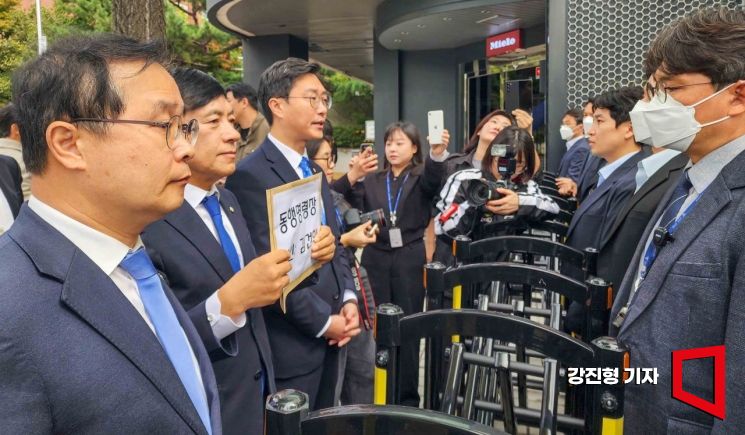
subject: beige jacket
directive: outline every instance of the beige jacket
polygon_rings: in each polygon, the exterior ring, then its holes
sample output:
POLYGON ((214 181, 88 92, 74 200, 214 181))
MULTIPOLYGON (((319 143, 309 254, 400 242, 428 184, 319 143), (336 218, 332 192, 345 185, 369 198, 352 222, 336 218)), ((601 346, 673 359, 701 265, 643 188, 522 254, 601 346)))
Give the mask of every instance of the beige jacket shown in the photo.
POLYGON ((237 145, 236 162, 237 162, 251 153, 265 140, 270 130, 270 127, 267 121, 260 112, 256 117, 250 128, 249 133, 245 141, 239 140, 237 145))

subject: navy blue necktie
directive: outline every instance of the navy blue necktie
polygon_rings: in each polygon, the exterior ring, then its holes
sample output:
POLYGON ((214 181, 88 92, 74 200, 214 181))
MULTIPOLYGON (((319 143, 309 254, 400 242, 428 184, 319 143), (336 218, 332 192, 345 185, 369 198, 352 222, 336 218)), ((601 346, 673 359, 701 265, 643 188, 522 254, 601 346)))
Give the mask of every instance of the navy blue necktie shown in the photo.
POLYGON ((212 433, 210 414, 203 387, 193 362, 193 355, 185 334, 180 324, 173 308, 165 294, 161 281, 153 264, 143 247, 135 251, 127 254, 120 264, 121 268, 128 272, 135 280, 145 309, 155 330, 157 336, 208 432, 212 433))
MULTIPOLYGON (((299 165, 303 176, 303 178, 307 178, 313 175, 311 168, 309 159, 305 156, 303 156, 299 165)), ((322 209, 321 220, 321 225, 326 225, 325 209, 322 209)))
MULTIPOLYGON (((663 227, 670 231, 671 226, 676 219, 679 211, 689 194, 692 184, 689 178, 687 170, 686 170, 677 185, 659 222, 659 227, 663 227)), ((658 246, 651 240, 644 256, 643 269, 640 273, 642 278, 644 278, 654 262, 659 252, 658 246)))
POLYGON ((234 273, 238 272, 242 266, 236 248, 229 235, 223 223, 220 204, 216 193, 206 197, 202 202, 210 216, 216 229, 220 243, 234 273))

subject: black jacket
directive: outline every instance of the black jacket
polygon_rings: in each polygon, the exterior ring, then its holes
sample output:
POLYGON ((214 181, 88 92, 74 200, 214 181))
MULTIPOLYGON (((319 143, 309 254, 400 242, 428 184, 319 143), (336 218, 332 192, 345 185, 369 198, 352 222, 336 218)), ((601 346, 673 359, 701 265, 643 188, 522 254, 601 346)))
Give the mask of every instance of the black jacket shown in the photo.
POLYGON ((689 160, 688 155, 682 154, 670 160, 649 178, 618 213, 612 226, 601 244, 601 248, 598 260, 598 275, 613 284, 614 289, 620 286, 621 282, 638 245, 645 242, 640 240, 643 232, 665 193, 676 184, 681 172, 689 160))
POLYGON ((21 188, 22 179, 20 169, 17 162, 11 157, 0 155, 0 192, 4 195, 7 200, 14 218, 18 215, 23 200, 23 196, 21 188))
MULTIPOLYGON (((345 250, 338 244, 333 261, 322 266, 315 274, 316 280, 308 279, 287 296, 287 312, 283 313, 277 303, 263 310, 272 349, 276 377, 285 379, 304 375, 322 366, 329 346, 323 337, 317 338, 316 334, 324 327, 330 315, 339 313, 342 305, 344 290, 354 287, 345 250)), ((252 242, 259 256, 269 252, 270 248, 266 190, 298 180, 298 176, 280 150, 267 138, 259 148, 238 163, 235 173, 228 178, 226 187, 235 194, 251 233, 252 242)), ((322 182, 322 194, 327 222, 338 242, 340 234, 336 220, 333 202, 325 177, 322 182)), ((314 174, 321 169, 311 162, 314 174)))
MULTIPOLYGON (((261 308, 252 309, 247 312, 246 326, 217 343, 206 315, 204 304, 208 297, 227 282, 234 274, 222 247, 192 207, 185 200, 181 207, 146 228, 142 235, 143 241, 157 269, 163 273, 175 295, 187 310, 210 355, 216 378, 220 397, 224 434, 259 433, 263 430, 263 408, 264 396, 261 387, 263 367, 266 371, 267 392, 275 391, 270 345, 261 308)), ((221 203, 234 229, 246 265, 257 256, 249 232, 234 195, 224 189, 219 189, 221 203)))
MULTIPOLYGON (((421 240, 432 216, 432 208, 433 200, 438 191, 444 171, 444 163, 435 162, 428 157, 424 164, 410 166, 401 173, 396 180, 392 178, 391 189, 391 202, 395 205, 396 197, 399 185, 405 181, 398 206, 397 213, 397 227, 401 229, 404 245, 414 241, 421 240)), ((374 247, 384 250, 391 250, 390 244, 389 231, 391 225, 386 182, 389 172, 385 170, 366 176, 363 182, 358 182, 351 186, 346 175, 335 182, 333 187, 337 192, 342 193, 351 204, 362 211, 367 212, 382 208, 388 221, 386 227, 382 228, 374 247)))

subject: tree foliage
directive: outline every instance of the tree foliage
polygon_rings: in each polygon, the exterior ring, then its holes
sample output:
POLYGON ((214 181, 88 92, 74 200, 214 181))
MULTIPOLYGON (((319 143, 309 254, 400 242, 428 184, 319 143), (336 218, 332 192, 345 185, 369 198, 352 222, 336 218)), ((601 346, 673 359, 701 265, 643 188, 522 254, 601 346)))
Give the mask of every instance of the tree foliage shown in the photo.
MULTIPOLYGON (((241 41, 236 37, 220 30, 206 20, 206 0, 164 0, 166 42, 176 64, 197 68, 211 74, 224 85, 242 80, 241 41)), ((358 146, 364 138, 364 121, 373 117, 373 90, 371 85, 325 67, 321 73, 334 98, 334 104, 329 116, 334 125, 338 143, 342 146, 358 146)), ((34 8, 24 11, 20 5, 20 0, 0 0, 0 105, 10 100, 10 79, 12 71, 25 61, 33 57, 37 51, 36 20, 34 8)), ((63 37, 84 33, 112 31, 112 0, 56 0, 54 6, 43 10, 42 23, 49 44, 63 37)))
MULTIPOLYGON (((211 74, 225 85, 240 80, 242 73, 240 40, 218 29, 209 23, 205 16, 206 0, 165 0, 166 42, 176 64, 198 68, 211 74)), ((0 105, 10 100, 10 78, 13 70, 37 53, 36 19, 34 8, 24 12, 18 0, 0 0, 0 105)), ((84 33, 112 31, 112 0, 56 0, 54 7, 44 8, 42 15, 43 28, 49 44, 63 37, 84 33)))
POLYGON ((357 147, 364 139, 364 121, 373 118, 373 88, 369 84, 333 70, 322 68, 322 74, 325 82, 333 97, 333 107, 329 114, 329 118, 334 126, 334 134, 337 145, 343 147, 357 147))

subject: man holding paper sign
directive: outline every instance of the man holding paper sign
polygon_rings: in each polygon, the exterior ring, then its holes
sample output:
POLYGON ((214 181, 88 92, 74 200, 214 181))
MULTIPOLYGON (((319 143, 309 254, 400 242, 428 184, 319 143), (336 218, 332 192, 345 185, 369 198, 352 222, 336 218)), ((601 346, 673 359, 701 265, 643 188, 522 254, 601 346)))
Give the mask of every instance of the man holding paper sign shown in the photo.
POLYGON ((171 72, 184 102, 185 115, 199 122, 201 132, 195 145, 195 153, 188 163, 192 174, 184 190, 184 202, 180 207, 146 228, 141 236, 153 262, 188 313, 209 353, 218 386, 224 434, 263 433, 264 398, 275 391, 271 351, 261 307, 275 303, 281 291, 289 282, 289 254, 282 250, 276 250, 259 257, 255 253, 250 234, 234 194, 217 185, 219 180, 235 171, 237 132, 234 126, 233 111, 225 96, 225 91, 216 79, 196 69, 178 68, 171 72))
MULTIPOLYGON (((286 297, 286 313, 277 304, 263 309, 272 348, 277 388, 296 388, 309 394, 311 410, 334 405, 334 393, 338 375, 338 349, 359 333, 359 317, 351 273, 343 249, 335 249, 339 231, 335 219, 325 219, 335 213, 327 181, 322 180, 320 219, 325 225, 320 226, 311 246, 311 259, 323 264, 310 278, 304 281, 286 297)), ((268 220, 267 190, 313 176, 320 169, 308 159, 305 149, 306 141, 323 137, 323 128, 331 98, 319 78, 319 65, 293 58, 272 64, 261 76, 258 93, 263 112, 271 127, 270 134, 258 149, 239 163, 236 172, 228 178, 227 186, 237 197, 248 225, 252 232, 252 239, 259 255, 270 250, 270 228, 268 220)))

